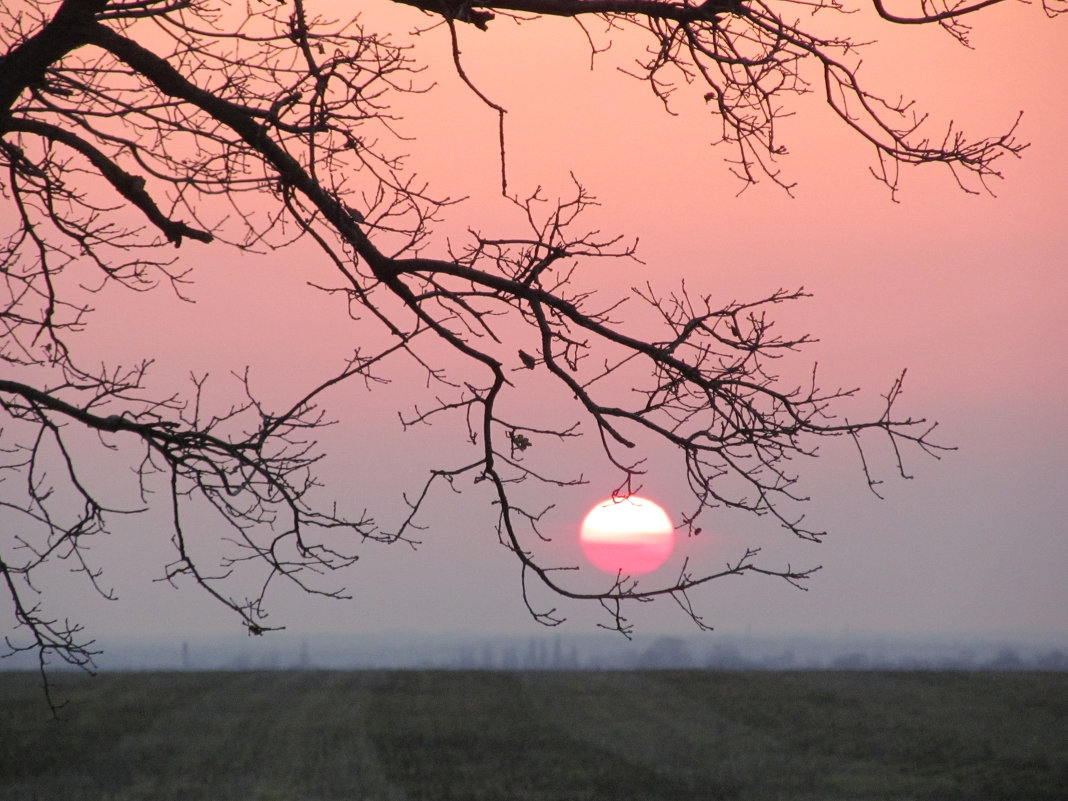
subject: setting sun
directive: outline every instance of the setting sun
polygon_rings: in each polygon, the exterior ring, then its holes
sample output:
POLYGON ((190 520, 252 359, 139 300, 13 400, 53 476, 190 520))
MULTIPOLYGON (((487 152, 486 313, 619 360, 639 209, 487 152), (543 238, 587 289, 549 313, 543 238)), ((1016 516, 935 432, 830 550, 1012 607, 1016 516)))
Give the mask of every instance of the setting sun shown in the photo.
POLYGON ((614 574, 620 571, 630 575, 649 573, 660 567, 671 554, 675 543, 674 527, 665 511, 653 501, 635 495, 625 499, 608 499, 594 506, 584 518, 580 531, 580 542, 587 559, 599 569, 614 574))

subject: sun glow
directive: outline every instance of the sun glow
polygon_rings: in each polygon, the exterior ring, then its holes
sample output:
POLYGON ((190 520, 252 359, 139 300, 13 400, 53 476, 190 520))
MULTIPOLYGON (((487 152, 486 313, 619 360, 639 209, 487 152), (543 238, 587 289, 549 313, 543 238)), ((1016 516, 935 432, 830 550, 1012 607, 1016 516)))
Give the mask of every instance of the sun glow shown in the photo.
POLYGON ((620 572, 630 575, 649 573, 660 567, 671 554, 675 543, 674 528, 666 512, 656 502, 636 496, 623 499, 608 499, 594 506, 585 517, 580 528, 580 542, 585 556, 595 567, 612 574, 620 572))

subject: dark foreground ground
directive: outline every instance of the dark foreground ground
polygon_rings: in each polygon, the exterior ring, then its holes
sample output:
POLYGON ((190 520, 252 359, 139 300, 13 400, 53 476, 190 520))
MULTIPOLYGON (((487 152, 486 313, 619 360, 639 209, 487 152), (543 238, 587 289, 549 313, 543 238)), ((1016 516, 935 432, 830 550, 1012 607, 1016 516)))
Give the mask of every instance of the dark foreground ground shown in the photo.
POLYGON ((328 799, 491 799, 505 801, 584 799, 829 799, 972 799, 976 801, 1068 799, 1068 673, 800 672, 406 672, 248 672, 107 674, 95 678, 61 675, 59 692, 68 702, 58 722, 50 719, 36 674, 0 673, 0 797, 3 801, 177 799, 318 801, 328 799))

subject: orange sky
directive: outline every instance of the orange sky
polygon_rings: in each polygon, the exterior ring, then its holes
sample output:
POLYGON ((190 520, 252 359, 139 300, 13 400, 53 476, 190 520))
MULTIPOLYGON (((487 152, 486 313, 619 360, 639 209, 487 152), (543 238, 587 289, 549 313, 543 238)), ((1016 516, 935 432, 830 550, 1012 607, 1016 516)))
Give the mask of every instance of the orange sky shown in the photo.
MULTIPOLYGON (((567 191, 572 171, 602 202, 592 217, 600 228, 640 239, 644 264, 591 267, 585 279, 610 291, 648 280, 667 290, 682 281, 729 301, 802 284, 816 297, 782 312, 780 324, 822 340, 797 365, 818 359, 827 385, 863 385, 870 404, 904 366, 909 369, 904 409, 942 421, 943 440, 962 449, 939 462, 912 456, 913 482, 888 482, 883 502, 868 494, 850 448, 833 449, 811 469, 812 517, 832 532, 825 545, 798 548, 770 525, 713 519, 704 538, 679 552, 720 564, 747 544, 764 544, 772 557, 826 565, 805 595, 758 580, 732 581, 697 597, 712 623, 726 631, 869 631, 1039 632, 1067 638, 1068 500, 1062 486, 1068 474, 1068 326, 1063 315, 1068 302, 1068 55, 1065 20, 1046 20, 1038 8, 1013 4, 976 17, 972 52, 931 30, 879 28, 862 72, 888 92, 916 96, 937 121, 955 120, 975 137, 996 132, 1025 110, 1019 137, 1032 143, 1020 161, 1002 161, 1006 179, 993 185, 998 197, 964 195, 943 169, 906 170, 897 203, 867 175, 869 152, 828 120, 816 97, 805 99, 785 130, 791 154, 781 165, 798 184, 792 199, 766 181, 742 193, 709 141, 714 126, 695 93, 680 92, 677 117, 665 115, 647 88, 613 69, 637 55, 620 39, 591 74, 584 37, 575 26, 554 21, 518 27, 499 19, 486 33, 461 31, 468 73, 489 97, 507 107, 508 177, 517 194, 543 184, 548 195, 567 191)), ((259 261, 217 247, 181 250, 198 267, 195 310, 158 298, 123 313, 130 329, 162 328, 159 342, 125 339, 124 358, 143 346, 181 367, 220 370, 238 352, 281 391, 350 353, 356 333, 337 302, 299 288, 323 271, 310 247, 259 261)), ((276 606, 277 621, 300 630, 462 629, 530 631, 512 558, 494 543, 493 512, 475 492, 435 503, 438 520, 420 550, 370 550, 346 581, 357 597, 351 604, 276 606)), ((472 198, 449 212, 442 233, 516 222, 494 192, 498 170, 495 116, 446 69, 434 68, 435 92, 413 99, 400 130, 413 136, 411 165, 443 192, 472 198)), ((379 517, 402 514, 398 492, 411 488, 412 464, 449 451, 449 434, 436 429, 405 440, 394 415, 410 387, 402 381, 371 396, 354 386, 331 399, 331 412, 342 419, 324 478, 359 498, 397 497, 379 517)), ((577 520, 612 485, 561 499, 556 533, 562 560, 578 563, 577 520)), ((117 634, 139 629, 142 606, 88 613, 98 631, 117 634)), ((635 614, 648 630, 689 630, 673 604, 656 604, 635 614)), ((175 630, 195 631, 215 617, 187 594, 173 611, 175 630)), ((415 56, 440 67, 449 54, 443 29, 419 38, 415 56)), ((405 29, 422 19, 415 11, 374 6, 365 12, 368 23, 386 13, 405 29)), ((668 504, 682 497, 661 475, 649 475, 646 493, 668 504)), ((595 611, 564 605, 579 631, 596 619, 595 611)), ((140 598, 139 576, 113 577, 123 594, 140 598)), ((174 604, 172 594, 145 603, 174 604)))

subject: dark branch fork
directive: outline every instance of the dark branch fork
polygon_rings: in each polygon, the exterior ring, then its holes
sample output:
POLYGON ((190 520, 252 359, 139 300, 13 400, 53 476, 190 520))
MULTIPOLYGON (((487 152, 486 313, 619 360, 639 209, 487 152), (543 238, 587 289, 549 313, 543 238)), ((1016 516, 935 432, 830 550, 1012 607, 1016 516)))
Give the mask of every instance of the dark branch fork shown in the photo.
MULTIPOLYGON (((78 625, 43 613, 32 579, 50 559, 68 559, 106 597, 88 547, 110 518, 150 506, 154 480, 166 484, 174 560, 163 572, 166 582, 192 581, 237 615, 250 634, 265 632, 267 588, 281 579, 308 591, 344 598, 345 589, 321 584, 321 576, 352 564, 363 540, 411 541, 434 485, 482 484, 498 510, 497 537, 519 560, 524 598, 536 619, 552 625, 563 617, 534 603, 535 584, 561 597, 600 602, 612 628, 629 633, 625 604, 669 595, 701 627, 689 591, 725 576, 764 574, 801 586, 816 568, 768 567, 754 546, 719 568, 685 564, 675 578, 649 586, 623 574, 592 590, 571 569, 544 562, 540 511, 520 494, 522 481, 556 490, 586 481, 541 463, 544 443, 568 444, 582 432, 593 433, 623 495, 636 490, 648 453, 662 447, 680 455, 693 506, 682 514, 682 528, 698 532, 701 513, 720 506, 768 516, 802 539, 822 539, 794 509, 802 498, 790 460, 815 455, 819 441, 848 436, 860 451, 861 471, 876 492, 862 437, 883 435, 903 476, 905 446, 937 456, 932 424, 897 412, 903 373, 876 414, 856 421, 839 416, 853 389, 819 390, 815 375, 796 387, 771 372, 775 360, 808 344, 809 336, 778 336, 767 316, 776 305, 805 297, 801 289, 720 305, 683 287, 665 296, 646 283, 623 298, 604 299, 582 284, 581 266, 594 259, 636 259, 635 245, 579 227, 594 199, 576 179, 573 196, 550 204, 540 193, 510 197, 527 232, 492 237, 473 231, 464 245, 433 240, 435 222, 453 200, 432 195, 394 151, 404 142, 391 108, 393 97, 427 91, 409 51, 351 21, 315 18, 305 0, 230 15, 193 0, 64 0, 56 6, 25 0, 25 14, 0 8, 0 199, 12 209, 0 234, 0 263, 6 295, 0 296, 0 410, 0 472, 21 480, 0 483, 0 512, 19 521, 19 535, 0 537, 0 572, 25 638, 8 645, 37 653, 42 672, 52 657, 90 668, 95 650, 78 625), (376 330, 349 362, 275 413, 256 397, 248 372, 236 374, 244 399, 223 411, 209 414, 204 378, 193 378, 191 396, 153 399, 146 382, 147 362, 131 369, 82 367, 72 337, 94 317, 87 299, 100 286, 116 283, 141 292, 166 283, 184 298, 190 276, 162 247, 187 241, 260 253, 304 238, 319 246, 339 283, 318 288, 347 298, 350 315, 376 330), (331 422, 318 405, 341 384, 384 382, 379 367, 400 359, 422 371, 434 401, 400 417, 405 428, 455 418, 469 446, 456 467, 433 470, 394 531, 383 530, 366 512, 353 516, 316 504, 319 431, 331 422), (96 431, 100 448, 120 452, 136 442, 141 506, 125 510, 103 503, 71 432, 96 431), (514 409, 522 381, 556 387, 573 401, 571 420, 555 425, 514 409), (197 503, 215 512, 236 551, 212 561, 188 523, 197 503), (653 313, 656 333, 644 338, 620 316, 637 306, 653 313), (250 566, 262 569, 245 596, 233 591, 250 566), (63 495, 78 499, 75 513, 59 506, 63 495)), ((876 150, 876 177, 896 190, 900 164, 945 164, 968 192, 997 174, 996 159, 1023 149, 1008 133, 971 142, 953 129, 932 141, 909 105, 881 100, 858 82, 851 41, 814 36, 785 16, 796 9, 843 11, 833 0, 808 2, 619 0, 397 0, 447 25, 455 70, 499 114, 503 187, 505 106, 490 100, 462 64, 457 22, 490 32, 495 15, 530 23, 529 14, 603 20, 608 32, 632 27, 649 45, 633 71, 667 104, 678 82, 698 85, 735 153, 731 168, 747 185, 765 176, 785 187, 777 129, 783 96, 809 93, 808 64, 820 75, 827 104, 876 150)), ((962 19, 992 2, 952 8, 922 3, 920 15, 900 14, 875 0, 877 13, 892 24, 938 24, 966 43, 962 19)))

